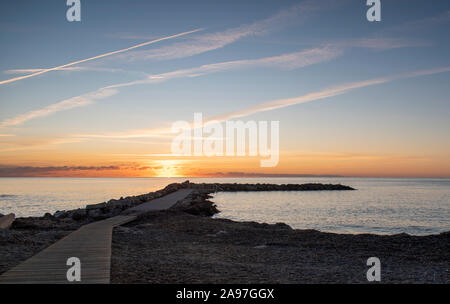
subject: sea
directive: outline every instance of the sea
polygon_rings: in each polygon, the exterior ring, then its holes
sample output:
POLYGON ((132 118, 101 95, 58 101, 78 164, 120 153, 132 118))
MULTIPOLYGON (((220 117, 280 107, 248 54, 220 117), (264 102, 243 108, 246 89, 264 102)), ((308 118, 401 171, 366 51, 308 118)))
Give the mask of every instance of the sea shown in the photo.
POLYGON ((375 178, 362 178, 291 177, 287 178, 0 178, 0 214, 15 213, 17 217, 34 216, 42 216, 45 212, 53 213, 58 210, 67 210, 81 208, 88 204, 103 202, 110 199, 142 194, 160 189, 173 182, 182 182, 188 179, 192 182, 225 183, 263 183, 286 184, 319 183, 339 183, 358 189, 354 191, 255 192, 218 192, 211 200, 215 202, 221 212, 214 217, 243 221, 252 221, 264 223, 285 223, 296 229, 314 229, 325 232, 358 234, 363 233, 370 233, 387 235, 403 233, 414 235, 427 235, 450 231, 450 179, 375 178))

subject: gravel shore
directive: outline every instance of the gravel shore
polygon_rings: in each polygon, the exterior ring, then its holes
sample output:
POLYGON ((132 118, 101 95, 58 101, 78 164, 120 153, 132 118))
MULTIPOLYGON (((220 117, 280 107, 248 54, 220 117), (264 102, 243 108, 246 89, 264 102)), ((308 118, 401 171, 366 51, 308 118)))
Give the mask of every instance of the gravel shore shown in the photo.
POLYGON ((54 243, 71 232, 70 230, 65 230, 59 229, 53 230, 27 229, 15 230, 17 229, 3 230, 0 229, 0 274, 16 266, 27 259, 33 256, 54 243))
POLYGON ((357 235, 324 233, 312 230, 294 230, 284 224, 269 225, 252 222, 236 222, 229 220, 197 216, 178 211, 162 211, 149 213, 123 227, 116 228, 113 234, 111 283, 309 283, 367 283, 366 274, 369 267, 365 265, 368 258, 374 256, 379 258, 381 262, 382 283, 450 283, 450 232, 429 236, 411 236, 404 234, 385 236, 367 234, 357 235))

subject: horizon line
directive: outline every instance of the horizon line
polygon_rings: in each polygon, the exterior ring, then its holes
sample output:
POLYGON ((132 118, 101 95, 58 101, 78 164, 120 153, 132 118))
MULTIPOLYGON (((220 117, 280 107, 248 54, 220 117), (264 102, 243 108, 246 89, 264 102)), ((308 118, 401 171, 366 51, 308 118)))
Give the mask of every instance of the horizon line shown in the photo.
POLYGON ((378 176, 362 175, 329 175, 301 174, 294 174, 290 175, 286 174, 274 174, 273 176, 269 175, 265 175, 235 176, 207 175, 195 176, 75 176, 77 175, 69 176, 0 176, 0 178, 88 178, 95 179, 106 178, 132 178, 130 179, 139 178, 243 178, 241 179, 248 178, 381 178, 404 179, 450 179, 450 176, 388 176, 382 175, 378 176))

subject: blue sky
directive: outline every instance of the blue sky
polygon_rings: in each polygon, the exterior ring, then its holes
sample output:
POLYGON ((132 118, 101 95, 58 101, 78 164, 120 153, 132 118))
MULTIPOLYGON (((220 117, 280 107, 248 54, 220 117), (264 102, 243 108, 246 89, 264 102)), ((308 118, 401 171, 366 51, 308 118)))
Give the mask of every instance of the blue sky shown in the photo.
MULTIPOLYGON (((406 77, 371 86, 366 86, 324 99, 249 115, 246 119, 261 120, 279 120, 281 128, 281 150, 297 158, 286 157, 285 165, 275 169, 283 173, 293 162, 298 173, 312 173, 384 175, 373 167, 386 167, 386 175, 450 176, 450 142, 448 132, 450 125, 449 79, 450 51, 448 32, 450 21, 450 5, 449 1, 382 0, 382 22, 367 22, 365 1, 158 1, 82 1, 81 22, 67 22, 65 1, 49 1, 9 1, 4 3, 0 15, 0 39, 2 47, 0 62, 0 81, 32 73, 31 69, 45 69, 125 48, 159 38, 197 29, 202 31, 148 45, 137 49, 72 66, 70 71, 53 71, 37 76, 0 85, 0 165, 56 165, 60 163, 77 165, 105 160, 101 165, 125 161, 114 156, 125 152, 142 153, 168 153, 168 144, 152 140, 126 143, 103 139, 91 140, 82 135, 124 133, 169 126, 175 120, 192 120, 194 112, 202 112, 209 117, 219 116, 270 101, 301 96, 335 86, 427 70, 434 71, 418 77, 406 77), (395 170, 390 162, 368 164, 362 172, 356 170, 356 162, 344 168, 327 159, 327 167, 316 169, 302 165, 301 154, 312 155, 337 154, 385 157, 399 157, 403 159, 426 159, 416 173, 413 160, 395 170), (146 79, 150 75, 164 76, 165 81, 117 87, 105 97, 88 101, 85 105, 47 111, 48 107, 78 96, 84 96, 107 87, 146 79), (67 155, 55 160, 47 155, 67 155), (21 119, 29 113, 36 111, 32 118, 21 119), (38 114, 43 108, 48 115, 38 114), (98 151, 106 154, 98 157, 98 151)), ((250 165, 245 170, 258 170, 250 165)))

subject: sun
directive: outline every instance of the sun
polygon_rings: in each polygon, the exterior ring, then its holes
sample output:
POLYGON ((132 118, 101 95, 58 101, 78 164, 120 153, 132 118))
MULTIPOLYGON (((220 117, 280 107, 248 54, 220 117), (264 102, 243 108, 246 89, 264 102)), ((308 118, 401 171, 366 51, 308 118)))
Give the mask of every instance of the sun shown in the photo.
POLYGON ((180 161, 176 160, 160 160, 155 162, 155 167, 154 171, 156 175, 154 176, 159 177, 181 177, 183 176, 180 171, 180 161))

